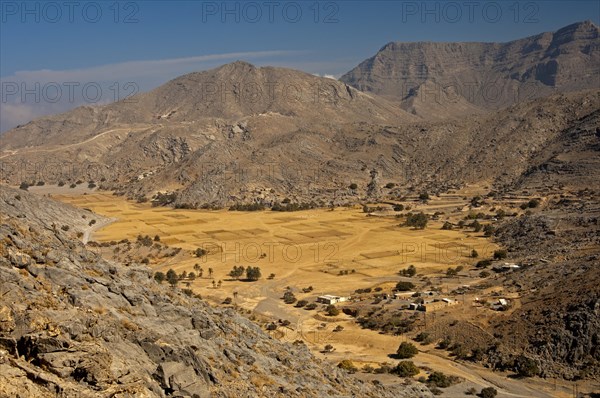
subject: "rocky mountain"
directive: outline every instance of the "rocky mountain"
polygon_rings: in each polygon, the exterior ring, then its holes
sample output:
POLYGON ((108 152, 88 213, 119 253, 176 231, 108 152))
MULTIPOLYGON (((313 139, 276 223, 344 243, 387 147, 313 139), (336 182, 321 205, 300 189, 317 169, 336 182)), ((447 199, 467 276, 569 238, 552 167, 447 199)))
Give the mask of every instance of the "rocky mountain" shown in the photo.
POLYGON ((433 397, 421 383, 384 387, 360 382, 341 370, 316 360, 303 343, 285 344, 270 337, 257 325, 232 310, 210 308, 203 300, 156 283, 149 268, 105 261, 74 238, 75 230, 82 230, 81 219, 92 214, 21 191, 0 186, 0 396, 23 397, 305 397, 433 397), (72 228, 56 228, 57 221, 72 228))
MULTIPOLYGON (((288 197, 297 202, 314 201, 323 205, 349 203, 376 197, 370 187, 373 171, 377 174, 379 188, 392 181, 401 187, 399 195, 424 186, 435 192, 469 183, 486 181, 497 189, 504 190, 523 185, 534 187, 586 186, 597 179, 599 91, 586 91, 548 97, 513 106, 491 114, 454 121, 381 124, 358 122, 339 123, 324 127, 290 125, 288 130, 271 119, 279 116, 250 117, 241 121, 218 119, 206 120, 203 128, 193 124, 199 131, 179 130, 176 124, 136 131, 128 125, 99 134, 90 140, 60 146, 24 148, 2 159, 4 181, 17 185, 23 181, 52 183, 94 180, 104 188, 116 190, 133 198, 151 198, 157 191, 178 191, 174 204, 195 207, 209 203, 219 205, 260 201, 268 204, 288 197), (358 183, 358 191, 348 189, 349 183, 358 183)), ((290 124, 300 123, 302 119, 291 118, 290 124)), ((10 135, 6 141, 8 146, 12 139, 10 135)))
POLYGON ((102 107, 83 107, 64 114, 38 119, 5 133, 0 140, 0 179, 7 184, 91 181, 134 199, 149 200, 159 192, 178 192, 169 202, 175 205, 190 207, 258 202, 270 205, 289 197, 293 202, 312 202, 324 206, 376 199, 387 182, 396 183, 401 195, 420 188, 438 192, 467 183, 485 182, 499 191, 522 185, 540 186, 587 184, 596 177, 599 98, 594 78, 599 77, 598 27, 588 21, 553 32, 504 44, 486 43, 393 43, 338 81, 283 68, 255 67, 242 61, 179 77, 150 92, 102 107), (492 81, 506 92, 533 87, 534 99, 509 96, 493 104, 454 95, 455 102, 441 101, 433 105, 414 96, 393 95, 405 79, 418 82, 414 93, 448 83, 459 85, 492 81), (478 114, 456 119, 447 115, 478 114), (347 189, 352 182, 358 185, 358 190, 347 189))
POLYGON ((366 60, 343 76, 340 80, 362 91, 377 94, 400 102, 404 109, 428 119, 440 119, 484 112, 560 92, 567 92, 600 87, 600 54, 599 27, 588 21, 567 26, 555 32, 547 32, 530 37, 505 43, 468 43, 394 42, 387 44, 374 56, 366 60))

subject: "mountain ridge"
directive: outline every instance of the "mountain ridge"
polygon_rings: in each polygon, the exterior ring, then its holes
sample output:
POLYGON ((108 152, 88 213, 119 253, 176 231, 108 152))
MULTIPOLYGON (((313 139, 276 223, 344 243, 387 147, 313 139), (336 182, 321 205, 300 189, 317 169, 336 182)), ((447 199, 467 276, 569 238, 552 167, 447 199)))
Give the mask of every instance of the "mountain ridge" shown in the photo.
POLYGON ((340 80, 361 90, 378 94, 401 103, 403 109, 424 117, 449 118, 496 110, 514 103, 551 94, 553 90, 565 92, 589 88, 590 78, 594 87, 600 87, 598 76, 600 60, 599 28, 589 20, 564 27, 554 32, 546 32, 521 39, 501 43, 485 42, 391 42, 382 47, 379 52, 342 76, 340 80), (448 102, 457 97, 479 109, 463 109, 464 105, 452 107, 443 112, 431 102, 448 102), (418 90, 427 88, 426 84, 433 85, 434 89, 428 88, 429 100, 418 90), (431 114, 432 109, 437 110, 438 114, 431 114))

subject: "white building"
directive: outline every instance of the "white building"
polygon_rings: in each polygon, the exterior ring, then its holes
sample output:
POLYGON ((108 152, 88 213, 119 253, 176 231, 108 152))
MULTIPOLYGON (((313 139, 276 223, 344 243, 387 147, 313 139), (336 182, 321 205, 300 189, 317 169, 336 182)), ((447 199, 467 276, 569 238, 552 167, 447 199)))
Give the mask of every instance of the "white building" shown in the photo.
POLYGON ((322 295, 324 296, 320 296, 317 298, 317 302, 323 303, 328 305, 333 304, 340 302, 344 302, 348 300, 348 299, 349 298, 345 297, 330 295, 322 295))

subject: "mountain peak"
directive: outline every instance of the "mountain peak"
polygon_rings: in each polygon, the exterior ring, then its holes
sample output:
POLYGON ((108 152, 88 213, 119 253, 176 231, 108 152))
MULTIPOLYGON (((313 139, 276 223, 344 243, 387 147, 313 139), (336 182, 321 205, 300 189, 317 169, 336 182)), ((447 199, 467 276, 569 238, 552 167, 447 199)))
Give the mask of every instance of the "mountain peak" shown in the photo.
POLYGON ((229 68, 240 69, 238 68, 247 69, 256 69, 256 66, 248 62, 241 60, 236 60, 236 61, 226 64, 222 65, 219 69, 224 68, 229 68))

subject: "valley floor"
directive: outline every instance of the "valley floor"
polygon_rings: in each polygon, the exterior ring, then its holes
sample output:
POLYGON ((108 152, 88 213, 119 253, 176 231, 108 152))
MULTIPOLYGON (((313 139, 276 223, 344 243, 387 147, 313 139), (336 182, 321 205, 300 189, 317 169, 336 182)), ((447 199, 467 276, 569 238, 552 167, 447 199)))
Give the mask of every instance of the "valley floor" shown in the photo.
MULTIPOLYGON (((321 358, 335 363, 348 358, 359 368, 368 364, 375 367, 396 361, 389 357, 402 341, 410 341, 406 334, 397 336, 363 328, 350 315, 327 316, 318 308, 312 311, 284 303, 281 298, 288 289, 300 300, 314 301, 319 295, 353 296, 352 302, 361 304, 373 298, 354 294, 356 290, 369 288, 389 293, 399 280, 409 280, 398 275, 398 271, 412 264, 419 272, 414 279, 421 285, 439 289, 441 297, 449 297, 457 304, 419 315, 415 331, 438 318, 461 319, 481 329, 496 312, 480 304, 482 298, 510 297, 513 310, 520 305, 519 296, 495 287, 498 276, 481 277, 480 270, 473 267, 477 260, 469 254, 476 249, 480 258, 489 258, 499 247, 481 234, 462 229, 442 230, 443 221, 431 221, 426 229, 418 230, 402 227, 393 213, 383 212, 366 215, 359 207, 311 210, 291 213, 176 210, 132 202, 105 192, 89 192, 84 195, 52 191, 52 197, 110 218, 112 222, 90 227, 82 239, 101 243, 95 247, 103 256, 121 261, 138 261, 145 258, 153 270, 165 272, 171 269, 178 273, 202 272, 202 276, 180 282, 180 288, 188 288, 218 306, 226 300, 261 323, 287 319, 290 323, 272 332, 274 337, 292 342, 301 339, 321 358), (259 266, 263 277, 255 282, 236 280, 227 275, 233 266, 259 266), (135 246, 134 250, 123 251, 115 246, 125 238, 134 243, 140 235, 150 237, 165 248, 135 246), (468 287, 485 281, 489 282, 490 289, 469 293, 468 287), (446 277, 448 267, 465 267, 454 277, 446 277), (207 251, 205 255, 196 258, 194 251, 199 248, 207 251), (183 249, 165 256, 166 247, 183 249), (329 344, 334 347, 334 352, 324 353, 323 347, 329 344), (456 289, 467 288, 467 292, 457 297, 456 289), (343 331, 334 331, 335 326, 343 326, 343 331)), ((575 385, 569 382, 536 378, 522 380, 463 361, 457 361, 431 345, 418 345, 419 353, 413 360, 422 370, 418 377, 435 370, 463 378, 462 383, 445 389, 441 397, 461 397, 469 387, 496 387, 500 398, 571 397, 575 385)), ((454 221, 461 220, 469 209, 462 193, 443 197, 428 204, 412 203, 412 211, 445 212, 454 221)), ((399 383, 396 376, 360 373, 356 376, 365 379, 377 379, 384 383, 399 383)), ((385 299, 377 307, 400 310, 399 300, 385 299)))

